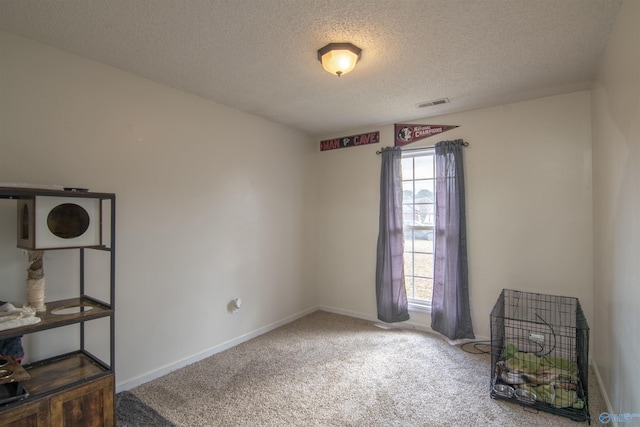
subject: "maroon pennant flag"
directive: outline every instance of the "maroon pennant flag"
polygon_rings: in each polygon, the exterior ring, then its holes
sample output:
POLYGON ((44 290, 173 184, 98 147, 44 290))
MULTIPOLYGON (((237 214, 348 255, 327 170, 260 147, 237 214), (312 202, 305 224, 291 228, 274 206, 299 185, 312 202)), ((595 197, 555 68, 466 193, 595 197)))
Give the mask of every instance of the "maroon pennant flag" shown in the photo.
POLYGON ((395 146, 401 147, 437 134, 439 134, 458 127, 460 126, 446 125, 432 125, 410 124, 395 124, 395 146))
POLYGON ((323 151, 342 148, 354 146, 364 145, 378 143, 380 142, 379 131, 377 131, 368 133, 320 141, 320 150, 323 151))

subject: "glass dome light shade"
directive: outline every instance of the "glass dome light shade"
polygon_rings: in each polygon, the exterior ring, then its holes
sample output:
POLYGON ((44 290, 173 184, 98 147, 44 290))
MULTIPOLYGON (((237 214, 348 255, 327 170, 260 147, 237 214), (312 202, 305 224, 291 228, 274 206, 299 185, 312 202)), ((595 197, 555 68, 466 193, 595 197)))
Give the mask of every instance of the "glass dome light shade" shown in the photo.
POLYGON ((325 70, 332 74, 340 76, 353 70, 360 57, 361 49, 349 43, 331 43, 318 50, 318 58, 325 70))

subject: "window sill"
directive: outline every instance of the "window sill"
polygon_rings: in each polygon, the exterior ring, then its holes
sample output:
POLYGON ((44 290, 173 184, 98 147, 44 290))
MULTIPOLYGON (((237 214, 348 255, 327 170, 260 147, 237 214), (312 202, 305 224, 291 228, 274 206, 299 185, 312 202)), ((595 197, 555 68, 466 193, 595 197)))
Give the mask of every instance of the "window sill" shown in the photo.
POLYGON ((430 301, 428 302, 409 302, 408 307, 409 311, 417 311, 422 312, 431 313, 431 303, 430 301))

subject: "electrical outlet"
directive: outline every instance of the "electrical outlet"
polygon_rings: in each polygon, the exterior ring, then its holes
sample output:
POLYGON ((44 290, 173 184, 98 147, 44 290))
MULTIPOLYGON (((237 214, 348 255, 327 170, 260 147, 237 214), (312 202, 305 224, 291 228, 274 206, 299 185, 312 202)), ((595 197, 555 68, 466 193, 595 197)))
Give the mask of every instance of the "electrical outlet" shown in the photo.
POLYGON ((542 334, 529 333, 529 340, 537 342, 544 342, 545 340, 545 336, 542 334))

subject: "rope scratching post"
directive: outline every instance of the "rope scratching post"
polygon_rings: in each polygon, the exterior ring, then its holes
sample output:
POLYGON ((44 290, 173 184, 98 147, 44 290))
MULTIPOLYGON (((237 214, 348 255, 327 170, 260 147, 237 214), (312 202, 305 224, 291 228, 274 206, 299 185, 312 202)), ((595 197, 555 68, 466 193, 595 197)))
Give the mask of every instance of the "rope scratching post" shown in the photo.
POLYGON ((46 310, 46 307, 44 303, 45 297, 45 281, 43 269, 43 251, 28 251, 28 257, 30 265, 28 269, 27 288, 27 296, 28 306, 32 307, 37 312, 41 312, 46 310))

